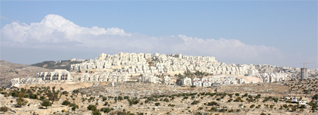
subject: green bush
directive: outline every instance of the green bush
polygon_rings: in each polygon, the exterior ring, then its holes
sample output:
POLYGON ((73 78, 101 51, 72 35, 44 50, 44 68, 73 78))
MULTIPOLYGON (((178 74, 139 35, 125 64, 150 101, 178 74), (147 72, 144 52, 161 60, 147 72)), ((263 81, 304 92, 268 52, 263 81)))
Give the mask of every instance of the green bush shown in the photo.
POLYGON ((91 113, 94 115, 101 115, 101 113, 97 110, 96 110, 91 113))
POLYGON ((195 105, 199 103, 199 101, 194 100, 191 104, 191 105, 195 105))
POLYGON ((73 94, 78 94, 79 92, 79 90, 73 90, 73 94))
POLYGON ((233 101, 236 102, 242 102, 244 101, 240 98, 242 97, 238 97, 233 101))
POLYGON ((102 101, 106 101, 107 99, 107 97, 102 97, 102 101))
POLYGON ((161 104, 159 103, 155 103, 155 106, 159 106, 161 104))
POLYGON ((72 103, 68 106, 72 107, 73 112, 74 111, 78 108, 79 108, 78 105, 74 104, 76 103, 72 103))
POLYGON ((167 98, 164 99, 165 102, 169 102, 169 99, 167 98))
POLYGON ((255 106, 253 103, 250 107, 250 108, 254 108, 255 106))
POLYGON ((67 91, 63 91, 62 94, 64 95, 68 95, 69 93, 67 91))
POLYGON ((94 105, 90 105, 86 108, 89 110, 95 111, 96 110, 96 106, 94 105))
POLYGON ((52 104, 53 103, 49 102, 49 100, 44 99, 41 104, 41 105, 46 107, 47 109, 47 106, 51 106, 52 104))
POLYGON ((105 113, 108 113, 112 110, 109 108, 102 108, 99 110, 105 113))
POLYGON ((220 105, 216 102, 214 101, 213 101, 211 102, 210 102, 206 105, 211 106, 215 106, 213 105, 218 106, 220 105))
POLYGON ((247 97, 248 95, 248 93, 246 93, 241 97, 244 98, 242 97, 247 97))
POLYGON ((62 102, 62 105, 69 105, 71 103, 67 100, 66 100, 62 102))
POLYGON ((176 105, 172 104, 167 105, 173 107, 176 105))
POLYGON ((135 105, 133 104, 138 104, 140 100, 136 98, 132 99, 131 100, 129 99, 128 101, 130 106, 135 105))
POLYGON ((37 95, 35 94, 31 94, 33 93, 29 94, 29 98, 32 99, 38 99, 37 95))
POLYGON ((212 107, 211 110, 212 111, 217 111, 217 108, 216 107, 212 107))
POLYGON ((124 99, 129 99, 129 96, 124 96, 124 99))
POLYGON ((8 108, 6 107, 0 107, 0 111, 7 112, 8 110, 8 108))
POLYGON ((123 97, 119 96, 118 95, 118 99, 119 101, 123 100, 123 97))

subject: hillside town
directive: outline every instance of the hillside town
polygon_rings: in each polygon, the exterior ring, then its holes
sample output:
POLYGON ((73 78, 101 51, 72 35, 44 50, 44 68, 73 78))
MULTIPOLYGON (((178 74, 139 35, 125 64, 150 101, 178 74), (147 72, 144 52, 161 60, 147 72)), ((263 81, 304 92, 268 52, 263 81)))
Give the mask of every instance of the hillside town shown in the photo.
POLYGON ((215 57, 199 56, 188 56, 180 54, 161 54, 157 53, 153 54, 145 53, 126 53, 120 52, 120 53, 112 55, 102 53, 100 56, 93 59, 86 60, 80 59, 71 59, 71 61, 80 61, 83 63, 76 64, 72 64, 69 71, 61 69, 57 69, 52 72, 37 72, 35 78, 16 78, 12 79, 12 85, 17 87, 22 84, 35 84, 47 82, 59 82, 63 83, 76 82, 120 82, 133 81, 182 85, 189 86, 195 86, 204 87, 220 85, 242 84, 249 83, 262 83, 281 82, 293 79, 304 79, 317 77, 318 73, 318 69, 309 69, 305 68, 307 74, 302 74, 301 68, 283 67, 267 65, 239 64, 226 64, 215 60, 215 57), (162 76, 162 78, 158 77, 162 76))
POLYGON ((162 115, 184 115, 193 114, 197 115, 254 114, 260 115, 275 114, 300 114, 317 113, 317 85, 318 69, 313 69, 286 67, 282 67, 263 64, 259 65, 247 64, 227 64, 217 61, 215 57, 195 56, 188 56, 180 54, 172 54, 124 53, 120 53, 112 55, 102 53, 98 58, 85 60, 81 59, 70 59, 79 63, 71 64, 69 70, 65 69, 56 69, 52 71, 41 71, 34 73, 34 77, 18 78, 11 79, 11 88, 0 88, 0 114, 40 115, 45 114, 49 115, 58 114, 65 115, 69 114, 98 115, 150 115, 155 113, 162 115))

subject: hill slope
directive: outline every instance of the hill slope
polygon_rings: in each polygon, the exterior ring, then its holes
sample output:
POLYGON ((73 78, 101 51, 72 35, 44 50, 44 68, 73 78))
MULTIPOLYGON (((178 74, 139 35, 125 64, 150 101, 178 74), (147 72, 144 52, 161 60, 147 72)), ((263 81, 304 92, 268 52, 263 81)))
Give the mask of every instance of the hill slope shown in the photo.
POLYGON ((20 64, 11 63, 3 60, 0 60, 0 86, 2 87, 10 85, 12 77, 13 78, 22 78, 31 77, 35 77, 35 74, 40 71, 52 71, 52 70, 39 67, 26 65, 20 64))
POLYGON ((58 62, 52 61, 46 61, 34 64, 31 65, 33 66, 42 67, 48 69, 65 69, 69 70, 71 65, 71 64, 82 63, 81 61, 73 61, 67 60, 64 60, 60 61, 56 61, 58 62))

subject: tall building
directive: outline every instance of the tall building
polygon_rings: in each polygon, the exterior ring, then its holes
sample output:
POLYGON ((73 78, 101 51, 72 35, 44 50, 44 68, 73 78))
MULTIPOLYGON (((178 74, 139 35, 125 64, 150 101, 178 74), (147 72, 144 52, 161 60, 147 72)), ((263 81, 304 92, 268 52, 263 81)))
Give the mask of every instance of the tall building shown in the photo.
POLYGON ((301 68, 301 79, 307 79, 308 75, 307 68, 301 68))

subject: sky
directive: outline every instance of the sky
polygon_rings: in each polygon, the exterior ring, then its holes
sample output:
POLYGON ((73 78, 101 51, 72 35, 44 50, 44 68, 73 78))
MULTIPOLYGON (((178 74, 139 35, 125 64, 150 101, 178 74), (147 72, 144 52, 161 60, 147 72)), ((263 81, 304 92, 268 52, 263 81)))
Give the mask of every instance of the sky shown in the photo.
POLYGON ((184 55, 211 56, 215 57, 217 61, 229 64, 268 64, 280 66, 303 67, 303 62, 311 62, 305 66, 314 69, 318 68, 317 42, 317 1, 312 1, 92 1, 1 1, 1 46, 0 59, 14 63, 31 64, 49 60, 57 61, 62 60, 67 60, 73 58, 83 59, 96 58, 100 53, 113 54, 120 52, 152 53, 181 53, 184 55))

